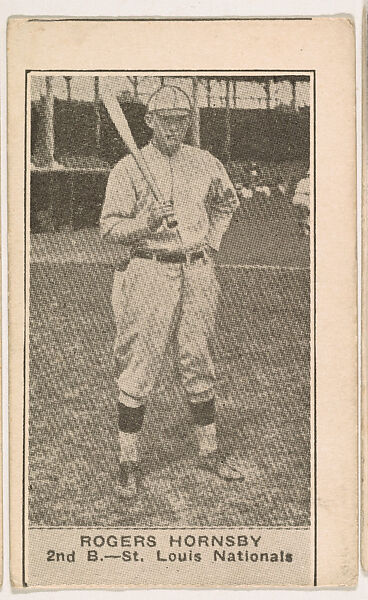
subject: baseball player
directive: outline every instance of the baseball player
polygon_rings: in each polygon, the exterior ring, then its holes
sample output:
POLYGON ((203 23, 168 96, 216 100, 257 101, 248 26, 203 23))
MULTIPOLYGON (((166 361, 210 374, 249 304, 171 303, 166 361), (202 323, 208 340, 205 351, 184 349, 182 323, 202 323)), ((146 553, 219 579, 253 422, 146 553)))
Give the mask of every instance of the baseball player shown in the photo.
POLYGON ((242 480, 243 476, 234 459, 222 457, 218 449, 215 420, 215 372, 210 350, 214 330, 219 287, 215 275, 213 256, 218 250, 223 236, 238 205, 236 193, 223 165, 208 152, 182 143, 192 119, 191 101, 182 90, 174 86, 162 86, 149 100, 145 119, 153 134, 152 140, 141 151, 166 201, 165 205, 159 205, 131 155, 124 157, 112 170, 107 184, 105 201, 101 217, 101 230, 104 237, 129 248, 131 258, 127 270, 114 272, 112 302, 117 328, 114 352, 119 392, 118 407, 118 420, 120 447, 120 482, 125 496, 135 496, 137 489, 137 468, 138 460, 137 439, 143 423, 147 402, 162 369, 168 339, 172 336, 176 345, 178 368, 191 411, 199 454, 199 466, 208 469, 225 480, 242 480), (174 218, 177 226, 170 229, 168 222, 174 218))

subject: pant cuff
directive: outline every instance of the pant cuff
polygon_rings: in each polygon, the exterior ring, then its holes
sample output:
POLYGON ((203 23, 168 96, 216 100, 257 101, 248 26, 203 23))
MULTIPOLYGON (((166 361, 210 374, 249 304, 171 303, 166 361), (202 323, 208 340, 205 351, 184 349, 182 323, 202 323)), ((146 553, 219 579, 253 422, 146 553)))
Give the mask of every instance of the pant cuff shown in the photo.
POLYGON ((145 398, 138 398, 128 394, 124 391, 120 389, 119 396, 119 403, 121 403, 128 407, 133 408, 138 408, 146 404, 145 398))
POLYGON ((192 404, 198 404, 203 402, 207 402, 213 399, 214 399, 214 391, 212 387, 211 389, 205 390, 202 392, 194 394, 189 394, 188 399, 191 405, 192 404))

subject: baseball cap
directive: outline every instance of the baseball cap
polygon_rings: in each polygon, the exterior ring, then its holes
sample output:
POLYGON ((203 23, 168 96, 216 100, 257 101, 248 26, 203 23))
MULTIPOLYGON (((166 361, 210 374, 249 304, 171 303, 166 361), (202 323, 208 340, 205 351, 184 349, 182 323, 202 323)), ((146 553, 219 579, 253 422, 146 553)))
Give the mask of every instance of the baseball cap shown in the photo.
POLYGON ((188 95, 180 88, 176 86, 165 85, 154 92, 148 100, 147 109, 148 113, 156 112, 164 114, 168 113, 182 115, 190 113, 192 109, 191 102, 188 95))

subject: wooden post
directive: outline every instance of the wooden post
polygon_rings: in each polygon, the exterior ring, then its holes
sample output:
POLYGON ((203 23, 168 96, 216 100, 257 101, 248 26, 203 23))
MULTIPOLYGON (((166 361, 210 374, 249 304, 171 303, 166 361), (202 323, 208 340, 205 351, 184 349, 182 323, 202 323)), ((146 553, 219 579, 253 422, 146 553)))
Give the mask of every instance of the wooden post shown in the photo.
POLYGON ((266 109, 268 109, 268 111, 271 107, 271 97, 270 88, 271 78, 267 78, 266 83, 265 81, 266 100, 266 109))
POLYGON ((94 106, 96 117, 96 146, 98 150, 100 149, 101 131, 101 122, 100 105, 99 82, 99 77, 95 75, 94 80, 94 106))
POLYGON ((292 92, 292 96, 291 107, 294 111, 297 109, 296 102, 296 82, 295 80, 291 80, 292 92))
POLYGON ((67 92, 67 99, 70 103, 71 99, 71 81, 72 77, 70 76, 64 76, 65 82, 66 80, 67 92))
POLYGON ((133 77, 134 81, 134 98, 137 103, 139 100, 139 93, 138 89, 139 81, 138 76, 135 76, 133 77))
POLYGON ((55 144, 54 139, 54 98, 52 86, 52 76, 46 76, 45 81, 46 85, 45 108, 45 158, 48 165, 53 165, 54 161, 55 144))
POLYGON ((228 77, 226 80, 226 97, 225 120, 225 139, 224 152, 225 162, 228 163, 231 158, 231 121, 230 98, 230 89, 231 81, 228 77))
POLYGON ((208 78, 206 79, 207 95, 207 106, 210 107, 211 105, 211 82, 210 78, 208 78))
POLYGON ((132 83, 134 91, 133 93, 134 101, 138 101, 139 100, 138 85, 139 84, 138 77, 136 76, 128 76, 129 81, 132 83))
MULTIPOLYGON (((66 217, 65 230, 70 231, 74 230, 74 205, 75 201, 74 192, 74 174, 75 173, 71 172, 66 175, 69 185, 69 190, 70 190, 68 195, 69 199, 68 208, 68 214, 66 217)), ((67 100, 70 104, 72 99, 71 96, 71 82, 72 76, 63 76, 66 81, 67 91, 67 100)))
POLYGON ((193 104, 192 127, 192 144, 195 146, 200 147, 200 112, 198 100, 198 77, 192 77, 193 91, 193 104))

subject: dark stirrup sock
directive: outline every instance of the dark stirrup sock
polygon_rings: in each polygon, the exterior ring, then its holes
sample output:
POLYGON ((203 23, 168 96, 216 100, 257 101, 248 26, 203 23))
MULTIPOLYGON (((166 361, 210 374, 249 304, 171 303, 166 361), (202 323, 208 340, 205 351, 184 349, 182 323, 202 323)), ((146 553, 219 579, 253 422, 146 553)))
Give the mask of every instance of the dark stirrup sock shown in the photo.
POLYGON ((144 404, 136 408, 129 407, 119 401, 118 406, 118 423, 119 431, 126 433, 136 433, 140 431, 142 427, 144 418, 145 410, 144 404))
POLYGON ((215 400, 213 397, 211 400, 195 403, 190 401, 190 406, 192 414, 194 424, 200 426, 205 426, 214 423, 215 419, 215 400))

